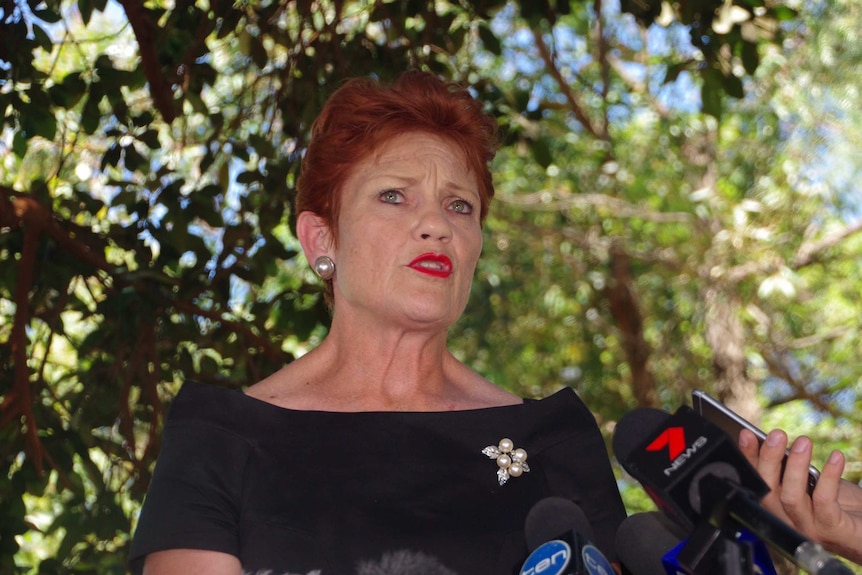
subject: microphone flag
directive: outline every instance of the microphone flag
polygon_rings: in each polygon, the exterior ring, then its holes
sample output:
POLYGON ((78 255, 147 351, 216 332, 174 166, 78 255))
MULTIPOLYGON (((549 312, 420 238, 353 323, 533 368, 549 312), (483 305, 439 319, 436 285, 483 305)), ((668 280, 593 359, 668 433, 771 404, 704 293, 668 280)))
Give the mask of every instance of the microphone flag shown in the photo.
POLYGON ((529 512, 525 524, 525 535, 528 546, 532 551, 521 567, 520 575, 615 575, 613 568, 603 554, 590 540, 592 532, 588 519, 581 508, 570 500, 559 497, 548 497, 537 502, 529 512))
POLYGON ((627 415, 621 419, 614 434, 614 448, 616 456, 625 470, 642 484, 656 504, 672 518, 685 527, 693 529, 705 510, 703 498, 707 495, 700 488, 700 479, 708 474, 720 476, 744 488, 759 500, 770 490, 754 467, 747 461, 727 434, 698 415, 690 407, 682 406, 671 416, 659 410, 646 410, 657 414, 646 416, 660 423, 643 430, 644 414, 637 414, 644 410, 636 410, 629 415, 636 415, 634 423, 628 427, 627 415))

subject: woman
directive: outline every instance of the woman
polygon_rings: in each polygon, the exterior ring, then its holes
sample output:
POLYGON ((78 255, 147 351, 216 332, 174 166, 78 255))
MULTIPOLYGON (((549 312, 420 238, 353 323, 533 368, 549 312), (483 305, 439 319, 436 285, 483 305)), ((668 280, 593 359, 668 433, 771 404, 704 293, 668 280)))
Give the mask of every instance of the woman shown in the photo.
POLYGON ((456 359, 446 348, 447 331, 464 310, 482 243, 481 225, 494 191, 488 166, 494 155, 496 124, 466 90, 413 70, 390 86, 361 78, 348 82, 329 99, 314 125, 297 188, 297 234, 306 256, 325 283, 332 312, 331 331, 318 347, 242 393, 187 383, 173 403, 160 456, 133 544, 132 567, 147 574, 349 573, 496 574, 517 573, 527 554, 523 524, 531 505, 550 495, 567 497, 582 507, 591 521, 599 547, 613 560, 612 539, 624 513, 604 444, 593 417, 570 388, 538 401, 525 401, 488 382, 456 359))
POLYGON ((739 447, 772 489, 763 500, 764 507, 797 529, 808 538, 821 543, 826 549, 862 565, 862 487, 841 478, 845 463, 844 455, 839 451, 833 451, 824 464, 812 495, 808 494, 808 469, 812 459, 812 441, 804 436, 798 437, 791 445, 786 464, 783 464, 788 442, 787 434, 781 429, 771 430, 761 447, 753 433, 744 429, 739 436, 739 447))

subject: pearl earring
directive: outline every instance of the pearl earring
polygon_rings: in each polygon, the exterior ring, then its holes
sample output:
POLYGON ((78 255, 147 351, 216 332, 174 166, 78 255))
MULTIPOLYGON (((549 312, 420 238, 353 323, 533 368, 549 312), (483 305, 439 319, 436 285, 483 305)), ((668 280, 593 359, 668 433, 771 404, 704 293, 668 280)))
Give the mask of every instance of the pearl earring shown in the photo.
POLYGON ((313 268, 316 274, 323 280, 329 280, 334 276, 335 270, 335 262, 329 257, 324 255, 319 257, 314 261, 313 268))

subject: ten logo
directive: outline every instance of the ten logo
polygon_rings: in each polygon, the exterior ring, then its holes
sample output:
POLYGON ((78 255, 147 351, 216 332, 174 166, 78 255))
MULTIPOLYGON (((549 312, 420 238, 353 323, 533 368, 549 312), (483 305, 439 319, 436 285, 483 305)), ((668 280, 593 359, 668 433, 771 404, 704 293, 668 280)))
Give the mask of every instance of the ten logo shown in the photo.
POLYGON ((543 544, 531 553, 521 568, 520 575, 562 575, 569 563, 572 555, 571 548, 565 541, 559 540, 553 540, 543 544))
POLYGON ((582 558, 587 571, 591 575, 616 575, 612 567, 604 556, 595 546, 588 544, 582 550, 582 558))

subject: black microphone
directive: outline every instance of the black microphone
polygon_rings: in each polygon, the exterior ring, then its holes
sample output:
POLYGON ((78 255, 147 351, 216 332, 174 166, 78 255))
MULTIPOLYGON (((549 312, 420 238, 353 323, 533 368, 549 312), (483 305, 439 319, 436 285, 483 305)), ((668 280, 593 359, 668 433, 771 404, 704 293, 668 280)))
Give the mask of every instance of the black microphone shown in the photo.
POLYGON ((727 543, 727 532, 745 528, 812 575, 849 575, 853 572, 818 544, 809 540, 761 506, 759 501, 770 489, 726 433, 697 414, 687 406, 682 406, 672 415, 656 409, 637 409, 624 416, 618 423, 613 435, 613 448, 618 461, 629 474, 640 482, 657 505, 671 518, 687 529, 693 529, 689 544, 679 555, 680 562, 690 570, 710 561, 706 554, 715 550, 720 543, 727 543))
MULTIPOLYGON (((683 566, 678 556, 688 543, 688 533, 680 526, 672 522, 665 514, 658 512, 642 512, 627 517, 621 524, 616 534, 615 543, 621 562, 632 575, 686 575, 692 572, 701 573, 705 570, 715 570, 722 567, 717 565, 692 569, 683 566)), ((735 537, 743 547, 750 547, 753 572, 759 575, 776 575, 776 569, 764 544, 747 531, 742 531, 735 537)))
POLYGON ((669 521, 666 516, 658 512, 644 512, 631 515, 620 524, 615 537, 615 546, 621 562, 633 575, 686 575, 686 570, 668 558, 673 550, 682 544, 687 535, 683 530, 669 521))
MULTIPOLYGON (((423 553, 409 550, 398 550, 385 553, 379 560, 364 560, 359 562, 356 575, 457 575, 454 571, 450 570, 434 557, 423 553)), ((270 573, 270 571, 261 571, 256 573, 265 574, 270 573)))
POLYGON ((521 568, 520 575, 614 575, 614 570, 603 554, 590 540, 593 536, 592 529, 586 515, 580 507, 570 500, 560 497, 548 497, 537 502, 530 510, 525 521, 525 537, 530 554, 521 568))

